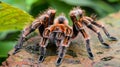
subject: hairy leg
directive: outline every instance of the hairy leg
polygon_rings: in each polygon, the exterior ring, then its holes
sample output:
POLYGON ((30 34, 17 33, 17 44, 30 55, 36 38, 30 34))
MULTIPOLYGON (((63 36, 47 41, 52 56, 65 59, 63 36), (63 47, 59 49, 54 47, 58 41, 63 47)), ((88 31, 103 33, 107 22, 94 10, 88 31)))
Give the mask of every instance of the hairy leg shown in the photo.
POLYGON ((90 40, 88 34, 84 31, 86 30, 82 29, 80 31, 82 34, 85 40, 86 44, 86 48, 90 59, 93 59, 94 56, 93 56, 90 46, 90 40))
POLYGON ((45 57, 46 52, 46 48, 48 44, 49 37, 51 32, 49 29, 45 29, 45 31, 43 33, 43 37, 39 45, 40 45, 40 56, 38 60, 40 61, 38 62, 43 62, 45 57))
POLYGON ((57 66, 59 66, 62 62, 65 55, 67 51, 67 47, 69 47, 70 41, 71 43, 70 37, 66 36, 65 37, 61 42, 61 45, 59 47, 58 57, 56 63, 57 66))
POLYGON ((63 33, 61 32, 56 32, 56 37, 55 35, 56 41, 57 42, 55 42, 57 47, 60 46, 61 42, 63 38, 63 33))
POLYGON ((18 41, 17 45, 15 47, 14 53, 12 54, 16 54, 18 51, 19 50, 22 48, 23 44, 27 39, 26 36, 35 30, 36 29, 32 29, 28 28, 28 30, 26 30, 27 28, 24 30, 23 30, 19 40, 18 41))
POLYGON ((76 37, 78 35, 79 31, 81 32, 85 40, 86 44, 86 48, 90 59, 92 59, 94 57, 91 50, 90 46, 90 42, 88 34, 86 33, 83 27, 82 21, 81 23, 79 20, 78 21, 75 15, 73 14, 70 15, 72 22, 73 20, 73 34, 72 38, 76 37))
POLYGON ((104 26, 105 25, 102 25, 96 22, 91 22, 91 23, 100 28, 102 28, 102 29, 108 38, 109 38, 113 41, 117 41, 117 38, 114 37, 110 35, 110 34, 104 26))
POLYGON ((100 30, 98 30, 91 24, 86 24, 88 28, 95 32, 98 36, 98 38, 102 45, 103 45, 107 48, 109 48, 109 45, 106 43, 104 41, 99 31, 100 30))

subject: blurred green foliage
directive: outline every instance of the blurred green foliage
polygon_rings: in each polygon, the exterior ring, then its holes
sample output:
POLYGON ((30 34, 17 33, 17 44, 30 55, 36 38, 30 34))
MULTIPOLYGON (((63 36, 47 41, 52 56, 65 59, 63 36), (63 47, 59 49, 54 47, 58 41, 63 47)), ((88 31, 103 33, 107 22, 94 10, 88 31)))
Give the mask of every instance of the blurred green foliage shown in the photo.
POLYGON ((9 8, 3 8, 0 4, 0 47, 1 45, 0 50, 0 62, 2 62, 3 61, 6 56, 7 58, 7 52, 14 47, 14 46, 17 42, 16 43, 19 33, 20 35, 20 29, 22 29, 23 28, 25 24, 27 24, 26 22, 28 22, 28 24, 33 20, 32 17, 33 16, 33 17, 37 17, 39 13, 44 11, 50 7, 55 8, 57 11, 57 15, 61 14, 59 13, 64 13, 66 15, 70 22, 70 26, 71 25, 71 21, 69 17, 69 14, 68 14, 71 9, 75 6, 79 6, 85 10, 86 11, 86 15, 90 16, 92 13, 97 14, 99 18, 101 18, 111 13, 116 12, 120 9, 120 0, 0 0, 0 1, 5 2, 9 4, 9 8), (28 15, 26 12, 28 12, 28 13, 32 15, 32 16, 28 15), (11 7, 13 6, 17 8, 15 8, 11 7), (19 20, 14 20, 16 18, 19 20), (13 30, 10 29, 15 29, 13 30), (10 6, 11 4, 12 6, 10 6), (25 12, 23 11, 27 11, 25 12), (20 9, 17 9, 18 8, 20 9), (3 22, 4 21, 6 22, 3 22))
POLYGON ((26 24, 29 22, 32 22, 33 19, 32 16, 25 12, 17 8, 16 8, 4 3, 0 3, 0 14, 1 12, 0 16, 1 20, 0 18, 0 23, 1 27, 0 25, 0 31, 11 30, 13 30, 14 28, 14 30, 18 29, 22 29, 25 25, 26 24))

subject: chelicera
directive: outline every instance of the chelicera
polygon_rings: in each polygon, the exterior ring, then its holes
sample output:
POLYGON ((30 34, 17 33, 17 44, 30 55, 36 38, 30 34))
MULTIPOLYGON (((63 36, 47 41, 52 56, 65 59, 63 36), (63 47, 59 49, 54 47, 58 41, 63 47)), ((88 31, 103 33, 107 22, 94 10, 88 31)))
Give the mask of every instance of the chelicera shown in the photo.
POLYGON ((109 44, 105 43, 101 35, 99 30, 95 27, 101 28, 104 32, 108 38, 114 41, 118 40, 116 38, 111 36, 108 32, 104 26, 105 25, 99 24, 95 21, 95 17, 94 16, 90 17, 84 15, 84 11, 80 8, 76 7, 71 10, 69 14, 71 19, 73 23, 73 26, 72 27, 68 25, 68 21, 69 22, 67 18, 63 15, 61 15, 57 17, 54 19, 56 12, 57 11, 53 9, 49 9, 41 15, 36 19, 33 22, 30 26, 25 28, 22 32, 22 34, 18 43, 15 47, 14 55, 19 49, 23 48, 22 47, 24 41, 25 42, 27 34, 28 35, 35 30, 38 29, 40 34, 42 38, 41 42, 39 43, 40 49, 40 53, 39 62, 43 62, 45 58, 46 50, 46 46, 48 45, 48 41, 52 38, 49 37, 53 37, 56 45, 59 49, 58 53, 58 57, 56 63, 56 65, 60 65, 61 64, 64 57, 67 51, 68 46, 69 47, 71 40, 75 38, 78 34, 80 32, 83 36, 85 40, 86 48, 90 59, 93 59, 94 56, 93 56, 90 46, 90 39, 88 33, 87 35, 85 28, 84 30, 84 26, 85 26, 97 34, 99 40, 102 45, 108 48, 110 47, 109 44))

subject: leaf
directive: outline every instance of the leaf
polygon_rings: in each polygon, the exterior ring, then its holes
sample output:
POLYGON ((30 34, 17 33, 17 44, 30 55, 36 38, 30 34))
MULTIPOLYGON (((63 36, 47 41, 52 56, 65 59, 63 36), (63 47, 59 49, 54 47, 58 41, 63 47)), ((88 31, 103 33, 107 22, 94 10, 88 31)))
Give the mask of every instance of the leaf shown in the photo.
POLYGON ((39 14, 43 12, 47 9, 48 9, 49 5, 48 5, 47 1, 43 1, 39 0, 40 1, 36 1, 36 2, 32 4, 30 12, 31 15, 35 17, 39 15, 39 14))
POLYGON ((21 10, 17 8, 2 2, 0 2, 0 31, 11 30, 17 30, 15 29, 20 30, 26 25, 27 24, 28 24, 33 21, 33 17, 24 11, 21 10))
POLYGON ((16 7, 26 11, 28 11, 28 5, 26 4, 26 0, 2 0, 3 2, 11 4, 16 7))
POLYGON ((120 0, 107 0, 112 3, 116 2, 120 2, 120 0))
POLYGON ((37 2, 39 0, 23 0, 26 1, 27 9, 30 10, 33 3, 37 2))
POLYGON ((0 57, 7 57, 8 51, 9 51, 15 46, 16 42, 14 41, 15 42, 11 41, 3 41, 5 42, 1 41, 3 42, 0 41, 0 57), (9 45, 9 46, 8 47, 8 45, 9 45))
POLYGON ((95 1, 87 0, 60 0, 68 4, 72 5, 76 6, 74 5, 78 6, 82 6, 89 7, 93 9, 97 12, 98 12, 100 16, 104 16, 109 13, 111 13, 115 11, 116 11, 112 6, 108 4, 101 0, 93 0, 95 1))
POLYGON ((19 37, 18 36, 21 32, 17 30, 8 30, 10 31, 6 31, 0 32, 0 41, 16 41, 19 37))

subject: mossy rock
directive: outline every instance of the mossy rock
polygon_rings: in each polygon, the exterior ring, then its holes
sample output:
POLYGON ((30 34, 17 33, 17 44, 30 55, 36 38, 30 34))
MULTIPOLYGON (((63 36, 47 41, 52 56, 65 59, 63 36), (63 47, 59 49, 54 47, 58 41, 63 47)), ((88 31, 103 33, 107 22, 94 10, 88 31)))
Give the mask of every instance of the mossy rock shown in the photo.
MULTIPOLYGON (((91 38, 91 48, 94 55, 94 59, 92 60, 89 59, 87 54, 85 46, 83 37, 82 37, 80 33, 72 42, 68 50, 68 52, 64 58, 63 63, 59 66, 62 67, 120 67, 120 48, 120 39, 119 41, 120 35, 120 17, 120 12, 114 14, 112 14, 98 21, 104 23, 105 26, 110 33, 112 35, 116 37, 117 37, 118 41, 111 41, 106 37, 101 29, 100 30, 105 41, 109 44, 110 44, 111 48, 107 49, 102 46, 98 40, 96 34, 93 33, 93 32, 86 28, 91 38)), ((39 55, 39 51, 35 51, 30 49, 31 50, 27 51, 26 47, 32 46, 39 42, 40 41, 40 37, 36 37, 38 36, 34 37, 33 37, 27 41, 24 45, 23 49, 19 50, 21 51, 14 55, 12 55, 13 51, 13 50, 9 52, 9 55, 7 59, 3 62, 1 67, 7 66, 10 67, 14 67, 21 66, 21 65, 25 67, 29 67, 33 66, 33 67, 37 66, 46 67, 55 67, 55 63, 57 56, 56 52, 50 51, 52 49, 48 47, 47 46, 48 50, 48 54, 43 63, 38 63, 38 59, 37 61, 39 55)), ((50 43, 49 45, 51 45, 50 43)))

